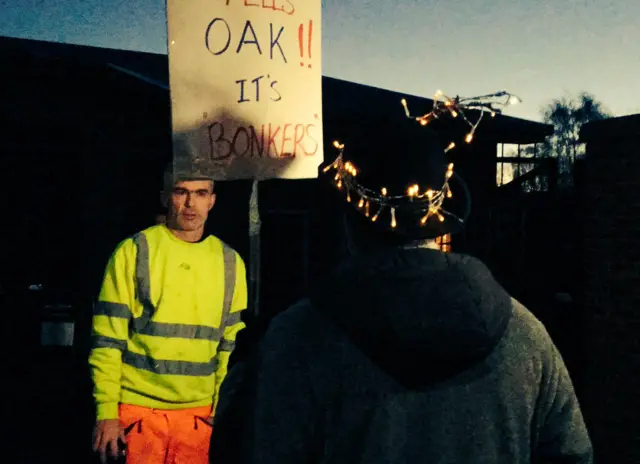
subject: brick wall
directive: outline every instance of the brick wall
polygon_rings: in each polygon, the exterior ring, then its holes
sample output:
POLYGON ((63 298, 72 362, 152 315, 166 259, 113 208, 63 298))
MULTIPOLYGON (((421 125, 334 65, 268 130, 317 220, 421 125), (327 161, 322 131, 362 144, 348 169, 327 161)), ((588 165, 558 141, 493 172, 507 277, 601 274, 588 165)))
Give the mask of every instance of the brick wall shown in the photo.
POLYGON ((587 144, 587 155, 585 167, 585 219, 584 226, 586 327, 585 366, 585 393, 583 406, 599 462, 640 463, 640 298, 640 142, 640 115, 630 118, 619 118, 585 126, 582 135, 587 144))

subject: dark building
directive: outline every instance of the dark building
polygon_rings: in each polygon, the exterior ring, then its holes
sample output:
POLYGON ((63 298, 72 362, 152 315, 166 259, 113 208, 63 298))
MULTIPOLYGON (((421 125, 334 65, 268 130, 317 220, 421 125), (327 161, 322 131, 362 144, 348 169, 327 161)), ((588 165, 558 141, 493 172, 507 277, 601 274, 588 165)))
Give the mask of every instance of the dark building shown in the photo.
MULTIPOLYGON (((6 228, 0 259, 5 268, 0 285, 5 303, 15 309, 7 315, 5 340, 20 348, 8 365, 15 381, 8 410, 16 419, 14 433, 31 432, 33 418, 55 426, 38 447, 25 451, 24 462, 37 462, 43 454, 66 461, 85 453, 92 420, 86 368, 91 304, 97 292, 106 260, 115 245, 126 236, 152 224, 158 210, 162 168, 172 158, 167 56, 0 37, 0 55, 4 64, 0 70, 0 155, 10 227, 6 228), (39 346, 42 320, 75 321, 75 349, 39 346), (46 307, 62 306, 63 311, 42 311, 46 307)), ((563 215, 547 212, 554 203, 554 163, 535 157, 535 145, 552 132, 551 126, 502 115, 484 119, 473 144, 455 149, 452 160, 469 185, 474 205, 467 231, 451 239, 453 250, 474 254, 486 261, 511 292, 534 307, 550 298, 544 291, 567 291, 566 270, 561 266, 549 267, 572 240, 548 238, 553 220, 563 215)), ((323 197, 315 180, 271 180, 260 183, 260 205, 262 225, 260 310, 270 317, 304 293, 313 278, 331 267, 343 254, 341 230, 334 214, 323 208, 323 197)), ((323 77, 323 110, 326 162, 333 159, 332 141, 362 128, 385 136, 385 123, 395 110, 403 117, 400 99, 406 96, 413 112, 430 111, 432 100, 323 77)), ((249 260, 248 205, 251 181, 221 182, 219 199, 208 227, 249 260)), ((459 138, 462 128, 456 121, 438 127, 443 138, 459 138)), ((570 255, 563 262, 576 266, 570 255)))
MULTIPOLYGON (((0 72, 2 99, 1 121, 4 132, 0 145, 5 172, 12 172, 10 189, 20 189, 22 206, 15 209, 9 243, 29 243, 29 247, 7 247, 2 256, 15 270, 3 286, 12 287, 41 282, 50 288, 96 291, 105 260, 115 244, 125 236, 152 223, 157 212, 161 170, 171 155, 167 56, 18 39, 1 38, 0 49, 5 64, 0 72), (27 191, 21 188, 29 178, 27 191)), ((322 249, 340 247, 322 243, 328 236, 317 235, 313 244, 308 214, 315 204, 315 181, 271 181, 261 184, 263 231, 263 253, 280 255, 277 239, 283 237, 285 247, 299 246, 304 252, 289 254, 296 262, 278 264, 279 272, 272 270, 269 256, 263 256, 264 276, 279 274, 289 287, 298 290, 316 271, 330 267, 333 258, 322 249), (282 274, 284 267, 299 277, 294 283, 282 274), (305 255, 318 247, 322 250, 311 258, 305 255), (288 238, 289 234, 303 239, 294 244, 288 238), (279 228, 290 231, 281 235, 279 228)), ((454 237, 456 249, 486 254, 494 241, 485 215, 497 189, 497 172, 496 153, 499 144, 535 144, 551 133, 551 126, 506 116, 484 119, 474 144, 456 149, 453 160, 459 173, 469 182, 475 208, 466 236, 454 237)), ((365 129, 384 134, 388 115, 404 115, 400 102, 403 94, 325 77, 323 81, 323 112, 327 161, 334 155, 331 143, 349 131, 365 129)), ((211 221, 213 230, 246 255, 246 207, 250 183, 241 181, 222 186, 232 193, 222 196, 211 221)), ((413 111, 430 111, 432 100, 408 96, 413 111)), ((443 137, 460 137, 461 126, 443 126, 443 137)), ((541 160, 525 159, 531 169, 541 160)), ((508 163, 519 163, 520 159, 510 159, 508 163)))
POLYGON ((586 382, 584 407, 599 462, 640 463, 640 244, 638 237, 640 227, 640 114, 586 124, 581 131, 581 140, 587 144, 585 168, 584 219, 585 241, 584 282, 586 331, 585 360, 586 382))

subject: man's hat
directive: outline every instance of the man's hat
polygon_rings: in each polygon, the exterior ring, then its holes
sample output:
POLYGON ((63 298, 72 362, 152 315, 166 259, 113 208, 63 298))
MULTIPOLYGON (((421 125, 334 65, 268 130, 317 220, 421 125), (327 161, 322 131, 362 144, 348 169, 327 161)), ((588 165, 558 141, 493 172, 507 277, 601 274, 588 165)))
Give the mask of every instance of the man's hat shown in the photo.
POLYGON ((433 238, 461 231, 470 212, 470 195, 465 182, 453 170, 453 166, 446 158, 446 151, 435 131, 413 119, 404 118, 397 120, 388 120, 385 134, 360 131, 334 144, 340 154, 333 163, 322 169, 322 174, 337 190, 351 210, 358 212, 362 219, 380 230, 408 240, 416 240, 433 238))
POLYGON ((163 182, 164 180, 164 186, 172 186, 179 182, 201 180, 214 181, 213 176, 210 169, 207 169, 205 165, 199 165, 198 163, 188 162, 182 162, 175 160, 168 163, 165 168, 163 182))

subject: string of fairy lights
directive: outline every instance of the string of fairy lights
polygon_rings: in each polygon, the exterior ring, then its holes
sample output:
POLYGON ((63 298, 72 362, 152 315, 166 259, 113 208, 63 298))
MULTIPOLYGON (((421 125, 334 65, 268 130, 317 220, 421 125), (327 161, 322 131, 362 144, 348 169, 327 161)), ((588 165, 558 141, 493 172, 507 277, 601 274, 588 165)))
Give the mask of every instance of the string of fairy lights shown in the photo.
MULTIPOLYGON (((424 227, 431 219, 443 222, 448 218, 462 222, 461 218, 443 208, 444 199, 453 198, 449 183, 453 173, 454 163, 449 163, 445 171, 442 188, 435 190, 415 184, 408 186, 405 192, 393 194, 384 187, 378 192, 364 186, 357 181, 359 170, 351 161, 344 161, 345 145, 335 140, 334 147, 340 152, 334 161, 324 168, 323 172, 335 171, 333 182, 337 189, 345 192, 347 202, 352 203, 363 214, 373 222, 378 221, 382 214, 388 214, 390 228, 395 230, 398 226, 396 211, 401 208, 417 213, 410 217, 419 217, 419 224, 424 227)), ((464 139, 467 144, 472 142, 478 127, 485 113, 490 113, 491 117, 501 113, 505 107, 522 102, 520 98, 506 91, 502 91, 491 94, 466 98, 451 98, 438 90, 435 94, 431 111, 420 116, 411 115, 405 99, 400 100, 407 116, 424 126, 444 115, 462 119, 470 128, 464 139), (477 119, 473 122, 466 112, 472 110, 480 111, 477 119)), ((457 146, 452 142, 445 148, 445 154, 457 146)))

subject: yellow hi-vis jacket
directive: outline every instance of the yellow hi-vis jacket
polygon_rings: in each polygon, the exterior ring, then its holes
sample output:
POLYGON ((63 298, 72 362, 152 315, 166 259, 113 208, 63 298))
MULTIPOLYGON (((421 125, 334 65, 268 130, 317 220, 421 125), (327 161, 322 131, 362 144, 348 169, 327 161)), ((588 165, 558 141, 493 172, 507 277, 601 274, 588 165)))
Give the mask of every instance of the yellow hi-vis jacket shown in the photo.
POLYGON ((237 334, 244 326, 239 313, 247 307, 246 265, 237 253, 217 238, 210 236, 198 243, 187 243, 177 238, 163 225, 151 227, 120 243, 110 258, 93 318, 93 340, 89 359, 98 419, 117 419, 119 403, 162 409, 182 409, 212 404, 215 412, 220 386, 226 375, 228 362, 237 334))

